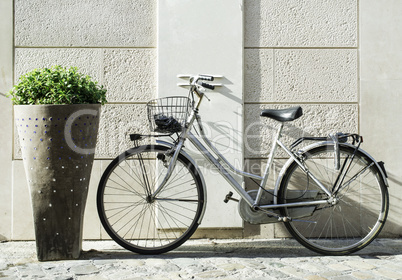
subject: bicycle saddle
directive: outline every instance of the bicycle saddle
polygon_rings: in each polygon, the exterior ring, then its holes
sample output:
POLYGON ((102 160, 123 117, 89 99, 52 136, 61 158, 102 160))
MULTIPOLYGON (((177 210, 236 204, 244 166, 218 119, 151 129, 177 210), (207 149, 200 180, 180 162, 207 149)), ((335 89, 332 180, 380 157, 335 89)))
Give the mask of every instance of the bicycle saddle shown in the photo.
POLYGON ((268 109, 262 110, 260 116, 265 117, 267 117, 281 122, 285 122, 292 121, 302 116, 303 112, 302 113, 302 108, 299 106, 295 107, 293 107, 285 109, 268 109))

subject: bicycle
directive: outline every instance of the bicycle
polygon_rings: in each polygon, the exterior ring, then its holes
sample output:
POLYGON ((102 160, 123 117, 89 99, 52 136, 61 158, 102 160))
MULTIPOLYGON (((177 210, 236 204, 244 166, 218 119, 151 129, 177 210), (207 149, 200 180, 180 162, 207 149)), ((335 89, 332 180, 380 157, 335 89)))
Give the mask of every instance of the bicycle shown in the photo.
POLYGON ((319 253, 329 255, 343 255, 352 253, 365 247, 378 236, 386 221, 389 205, 387 177, 383 162, 378 162, 360 148, 363 138, 357 134, 335 133, 325 137, 301 137, 288 147, 279 140, 285 123, 290 122, 302 116, 302 108, 298 106, 281 110, 265 109, 260 115, 278 121, 278 130, 270 152, 264 174, 260 176, 239 170, 232 166, 206 137, 199 113, 200 105, 204 98, 206 89, 214 90, 214 86, 203 81, 213 81, 213 76, 200 75, 190 77, 190 88, 188 97, 179 96, 154 99, 147 103, 148 114, 152 135, 130 134, 135 146, 115 158, 106 169, 100 181, 97 194, 97 206, 100 219, 107 233, 122 247, 140 254, 160 254, 175 249, 189 239, 202 221, 207 202, 205 182, 198 166, 185 150, 184 145, 186 140, 190 141, 207 160, 212 163, 240 197, 240 200, 234 199, 232 191, 225 197, 225 202, 231 200, 238 201, 238 211, 243 220, 252 224, 283 222, 290 234, 305 247, 319 253), (289 158, 281 170, 273 189, 267 189, 268 176, 278 146, 284 150, 289 158), (250 178, 258 184, 258 190, 245 191, 231 174, 236 174, 250 178), (208 148, 191 132, 196 120, 201 139, 208 148), (155 143, 140 146, 138 142, 148 137, 155 138, 155 143), (314 142, 299 150, 299 145, 308 140, 314 142), (172 142, 157 139, 162 136, 171 136, 172 142))

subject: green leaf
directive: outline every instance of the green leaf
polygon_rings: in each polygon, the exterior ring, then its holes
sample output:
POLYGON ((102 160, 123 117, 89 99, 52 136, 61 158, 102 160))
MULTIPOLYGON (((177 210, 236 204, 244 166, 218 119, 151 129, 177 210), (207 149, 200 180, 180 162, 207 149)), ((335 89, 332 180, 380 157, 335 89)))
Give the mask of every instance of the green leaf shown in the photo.
POLYGON ((94 82, 90 76, 81 74, 75 66, 68 69, 59 65, 48 68, 36 69, 21 76, 17 85, 12 88, 8 94, 11 98, 14 104, 22 105, 23 104, 69 104, 92 103, 99 103, 104 104, 107 102, 106 97, 106 90, 103 86, 99 86, 97 82, 94 82))

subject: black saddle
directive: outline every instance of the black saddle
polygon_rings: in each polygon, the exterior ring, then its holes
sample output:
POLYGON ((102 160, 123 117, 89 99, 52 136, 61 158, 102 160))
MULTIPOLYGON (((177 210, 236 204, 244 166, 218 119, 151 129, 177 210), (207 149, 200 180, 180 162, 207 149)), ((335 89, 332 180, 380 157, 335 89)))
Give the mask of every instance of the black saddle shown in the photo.
POLYGON ((303 115, 302 108, 299 106, 295 107, 293 107, 285 109, 268 109, 262 110, 260 116, 265 117, 267 117, 281 122, 285 122, 292 121, 302 116, 303 115))

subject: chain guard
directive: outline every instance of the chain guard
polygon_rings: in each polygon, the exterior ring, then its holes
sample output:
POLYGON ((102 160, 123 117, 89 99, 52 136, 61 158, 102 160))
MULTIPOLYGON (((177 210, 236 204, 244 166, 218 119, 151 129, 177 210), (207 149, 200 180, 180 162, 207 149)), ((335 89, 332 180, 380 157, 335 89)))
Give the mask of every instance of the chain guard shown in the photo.
MULTIPOLYGON (((244 199, 240 199, 238 206, 238 210, 240 215, 243 220, 251 224, 259 224, 276 223, 281 221, 277 217, 273 217, 262 211, 255 210, 250 207, 244 199)), ((267 192, 263 192, 261 199, 261 205, 266 205, 273 204, 273 195, 267 192)), ((257 196, 258 190, 251 190, 247 192, 254 201, 257 196)), ((269 210, 279 215, 280 214, 279 210, 269 210)))

